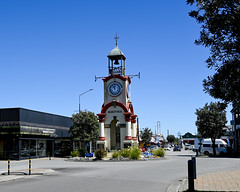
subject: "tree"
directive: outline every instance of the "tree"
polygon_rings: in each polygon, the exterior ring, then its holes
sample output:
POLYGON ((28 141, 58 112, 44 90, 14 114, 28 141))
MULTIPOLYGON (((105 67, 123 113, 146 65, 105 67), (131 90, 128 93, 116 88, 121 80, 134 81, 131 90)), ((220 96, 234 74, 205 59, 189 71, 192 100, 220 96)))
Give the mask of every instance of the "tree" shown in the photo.
POLYGON ((80 147, 81 149, 81 143, 87 143, 91 141, 96 141, 98 138, 99 124, 97 116, 93 113, 88 111, 88 112, 82 112, 75 114, 72 115, 73 125, 70 129, 70 135, 74 142, 79 142, 80 147))
POLYGON ((147 128, 143 128, 145 129, 141 130, 141 136, 142 142, 144 145, 150 142, 151 140, 151 138, 153 134, 151 130, 152 129, 147 128))
POLYGON ((169 143, 173 143, 175 140, 176 139, 174 135, 169 135, 168 134, 167 139, 169 143))
POLYGON ((215 98, 219 98, 227 103, 232 102, 233 106, 239 105, 240 97, 239 91, 240 87, 240 0, 187 0, 187 4, 196 5, 196 10, 192 10, 189 14, 191 17, 195 18, 197 22, 201 24, 201 30, 199 39, 194 42, 198 45, 202 45, 210 48, 210 56, 206 61, 208 68, 215 69, 215 75, 207 77, 208 78, 203 81, 204 91, 208 93, 215 98))
POLYGON ((225 112, 226 105, 220 102, 216 103, 212 102, 209 104, 209 106, 207 102, 203 108, 196 109, 196 113, 197 117, 196 125, 198 129, 199 134, 201 134, 203 138, 211 138, 212 142, 213 151, 213 155, 216 156, 215 141, 216 139, 221 137, 224 133, 223 127, 224 129, 226 122, 227 124, 226 117, 226 110, 225 112))
POLYGON ((239 89, 240 91, 240 61, 239 63, 235 62, 231 63, 227 63, 219 68, 215 74, 211 77, 209 77, 203 81, 204 91, 208 93, 215 98, 217 98, 221 99, 227 103, 232 102, 233 106, 235 107, 239 106, 240 96, 239 89))

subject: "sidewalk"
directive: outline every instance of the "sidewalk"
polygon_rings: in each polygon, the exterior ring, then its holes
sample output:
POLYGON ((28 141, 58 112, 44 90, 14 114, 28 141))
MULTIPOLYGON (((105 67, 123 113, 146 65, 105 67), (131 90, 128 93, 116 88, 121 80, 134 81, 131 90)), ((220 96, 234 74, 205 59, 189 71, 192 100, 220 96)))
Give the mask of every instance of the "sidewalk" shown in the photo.
MULTIPOLYGON (((197 176, 197 178, 194 183, 195 190, 198 191, 219 191, 223 192, 228 191, 240 191, 240 170, 235 170, 237 171, 230 171, 213 173, 197 176)), ((176 183, 171 185, 170 186, 168 190, 169 192, 178 191, 184 191, 188 189, 188 181, 186 178, 177 184, 176 183)))
POLYGON ((9 176, 7 172, 4 172, 0 173, 0 183, 8 181, 12 181, 20 179, 30 178, 41 175, 45 175, 54 174, 55 172, 54 170, 50 169, 32 169, 31 171, 31 175, 27 175, 29 174, 28 170, 20 170, 9 173, 11 174, 9 176))
POLYGON ((236 170, 238 171, 228 171, 224 172, 212 173, 200 176, 195 180, 195 188, 196 190, 213 191, 240 191, 240 170, 236 170))

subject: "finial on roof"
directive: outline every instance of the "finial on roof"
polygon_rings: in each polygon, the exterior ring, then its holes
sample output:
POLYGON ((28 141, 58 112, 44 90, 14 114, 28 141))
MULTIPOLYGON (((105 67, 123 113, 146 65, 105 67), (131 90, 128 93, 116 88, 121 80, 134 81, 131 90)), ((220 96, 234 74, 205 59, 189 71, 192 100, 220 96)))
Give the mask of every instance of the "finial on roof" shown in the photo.
POLYGON ((118 44, 117 42, 119 38, 117 35, 117 34, 116 32, 116 37, 113 38, 116 40, 116 47, 118 44))

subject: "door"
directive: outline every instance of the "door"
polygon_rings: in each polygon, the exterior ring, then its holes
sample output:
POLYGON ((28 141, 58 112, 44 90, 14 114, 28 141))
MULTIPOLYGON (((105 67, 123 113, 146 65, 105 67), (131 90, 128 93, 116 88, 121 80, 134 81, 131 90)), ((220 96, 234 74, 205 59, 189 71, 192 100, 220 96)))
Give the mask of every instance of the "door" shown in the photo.
POLYGON ((111 150, 121 149, 120 148, 120 125, 118 120, 115 119, 111 121, 110 128, 110 136, 111 150))

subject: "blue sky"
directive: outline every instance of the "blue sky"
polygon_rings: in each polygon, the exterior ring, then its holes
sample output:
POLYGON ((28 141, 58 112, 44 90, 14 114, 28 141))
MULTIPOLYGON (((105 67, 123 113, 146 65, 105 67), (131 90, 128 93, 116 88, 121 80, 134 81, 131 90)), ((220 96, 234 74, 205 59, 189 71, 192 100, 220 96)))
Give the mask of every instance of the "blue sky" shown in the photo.
MULTIPOLYGON (((101 79, 95 82, 94 75, 103 77, 108 75, 107 66, 107 55, 115 46, 114 36, 118 33, 119 39, 118 43, 119 47, 126 56, 126 74, 136 74, 141 73, 141 79, 133 78, 131 90, 133 104, 135 112, 138 116, 141 128, 150 127, 154 133, 158 121, 160 121, 161 131, 166 137, 167 131, 176 136, 179 131, 182 135, 187 132, 196 133, 197 129, 195 125, 196 117, 195 112, 197 108, 203 107, 207 103, 215 100, 203 92, 202 80, 214 72, 206 68, 205 61, 209 54, 209 49, 194 44, 194 40, 199 37, 200 26, 187 14, 193 7, 187 6, 185 1, 174 0, 168 1, 151 0, 151 1, 136 0, 131 1, 127 0, 116 1, 104 0, 100 1, 96 0, 83 1, 79 0, 1 0, 0 5, 0 65, 1 81, 0 108, 19 107, 66 116, 70 116, 78 110, 79 95, 91 88, 95 90, 81 96, 81 109, 99 113, 103 102, 103 83, 101 79)), ((227 119, 231 120, 231 114, 228 109, 227 119)))

